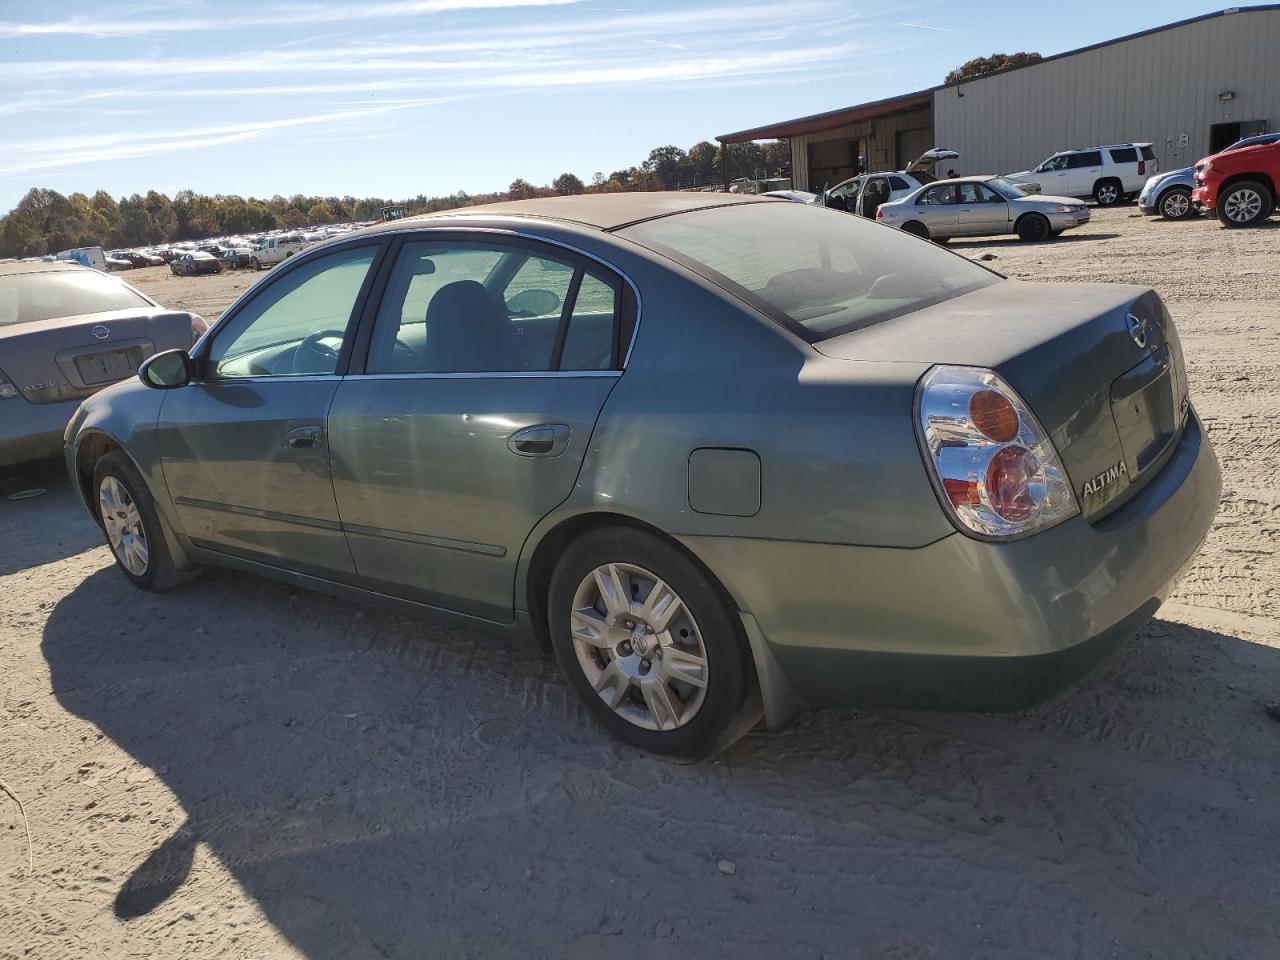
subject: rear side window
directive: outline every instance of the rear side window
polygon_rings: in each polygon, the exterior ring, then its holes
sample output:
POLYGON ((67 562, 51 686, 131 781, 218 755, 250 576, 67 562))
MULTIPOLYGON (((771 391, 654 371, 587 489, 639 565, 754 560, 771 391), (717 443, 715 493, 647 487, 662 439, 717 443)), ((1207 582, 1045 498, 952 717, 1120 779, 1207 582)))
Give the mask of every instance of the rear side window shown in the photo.
POLYGON ((1137 162, 1138 157, 1137 150, 1133 148, 1122 148, 1120 149, 1110 149, 1109 152, 1112 159, 1117 164, 1137 162))
POLYGON ((996 282, 998 277, 966 259, 864 219, 798 204, 751 203, 714 208, 647 221, 618 231, 620 235, 682 263, 811 343, 937 304, 996 282))
POLYGON ((93 270, 86 269, 27 273, 0 276, 0 326, 151 306, 149 302, 119 281, 93 270))
POLYGON ((1101 151, 1090 151, 1070 155, 1067 165, 1069 169, 1074 169, 1101 166, 1102 162, 1101 151))
POLYGON ((1142 159, 1147 160, 1155 160, 1155 155, 1151 146, 1142 146, 1140 149, 1142 159))
POLYGON ((892 176, 889 178, 892 190, 907 190, 911 189, 910 185, 905 180, 900 177, 892 176))

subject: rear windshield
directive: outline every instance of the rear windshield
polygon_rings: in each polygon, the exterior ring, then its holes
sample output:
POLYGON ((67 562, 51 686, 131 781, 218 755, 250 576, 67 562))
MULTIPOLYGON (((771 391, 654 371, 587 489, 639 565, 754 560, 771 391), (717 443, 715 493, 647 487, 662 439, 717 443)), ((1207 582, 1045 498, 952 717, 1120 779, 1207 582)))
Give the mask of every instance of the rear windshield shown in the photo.
POLYGON ((146 300, 119 281, 92 269, 26 273, 0 276, 0 326, 72 316, 151 306, 146 300))
POLYGON ((930 243, 845 212, 782 202, 720 207, 647 221, 618 231, 621 235, 687 266, 811 342, 831 337, 937 304, 996 282, 999 276, 930 243))

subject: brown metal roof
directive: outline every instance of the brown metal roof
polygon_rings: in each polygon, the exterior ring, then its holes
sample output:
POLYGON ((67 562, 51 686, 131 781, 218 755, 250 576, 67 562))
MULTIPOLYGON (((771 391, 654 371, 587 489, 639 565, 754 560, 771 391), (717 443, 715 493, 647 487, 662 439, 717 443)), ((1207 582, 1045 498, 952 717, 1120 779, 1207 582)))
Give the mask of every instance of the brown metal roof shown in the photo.
POLYGON ((925 90, 764 126, 719 136, 718 140, 724 143, 736 143, 756 140, 784 138, 825 130, 874 118, 931 106, 933 88, 925 90))

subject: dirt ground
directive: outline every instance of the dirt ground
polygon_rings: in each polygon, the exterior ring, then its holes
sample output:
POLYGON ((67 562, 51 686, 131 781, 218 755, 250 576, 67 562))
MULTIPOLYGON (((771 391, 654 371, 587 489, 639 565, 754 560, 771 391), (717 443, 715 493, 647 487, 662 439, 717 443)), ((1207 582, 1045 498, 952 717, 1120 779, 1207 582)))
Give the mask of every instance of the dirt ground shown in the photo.
MULTIPOLYGON (((1280 701, 1280 320, 1275 307, 1280 220, 1261 230, 1225 232, 1214 222, 1152 223, 1131 208, 1098 212, 1089 227, 1045 244, 953 243, 1014 277, 1151 283, 1165 296, 1181 330, 1195 399, 1225 469, 1220 517, 1197 562, 1156 621, 1083 683, 1039 709, 1011 716, 815 711, 776 736, 756 731, 714 762, 677 766, 615 746, 594 728, 551 663, 528 649, 216 570, 175 592, 153 597, 128 588, 55 467, 24 480, 49 487, 45 496, 0 505, 0 779, 25 802, 33 839, 33 873, 18 805, 0 792, 0 958, 279 958, 572 957, 1137 958, 1259 958, 1280 956, 1280 723, 1266 709, 1280 701)), ((164 302, 215 317, 252 274, 178 280, 155 268, 130 277, 164 302)))

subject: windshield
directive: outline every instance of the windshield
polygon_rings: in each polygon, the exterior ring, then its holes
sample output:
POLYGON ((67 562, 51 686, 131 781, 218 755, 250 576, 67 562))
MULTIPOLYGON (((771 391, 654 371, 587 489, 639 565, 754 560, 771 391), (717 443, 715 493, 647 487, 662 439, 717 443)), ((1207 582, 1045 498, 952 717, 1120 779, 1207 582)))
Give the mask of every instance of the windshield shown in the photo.
POLYGON ((0 326, 73 316, 152 306, 144 298, 120 282, 95 271, 86 269, 25 273, 0 276, 0 326))
POLYGON ((1004 178, 994 178, 984 182, 987 186, 994 190, 1006 199, 1016 199, 1028 196, 1027 192, 1018 185, 1004 178))
POLYGON ((709 209, 647 221, 621 230, 619 234, 687 266, 811 342, 834 336, 933 305, 998 281, 998 276, 937 246, 864 219, 821 208, 797 204, 755 203, 709 209))

